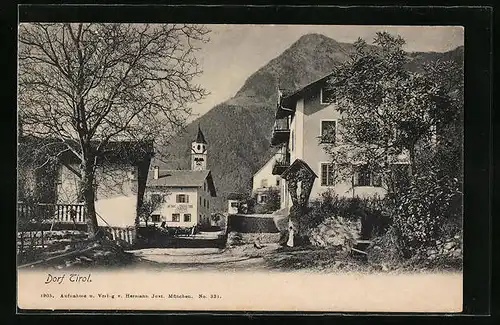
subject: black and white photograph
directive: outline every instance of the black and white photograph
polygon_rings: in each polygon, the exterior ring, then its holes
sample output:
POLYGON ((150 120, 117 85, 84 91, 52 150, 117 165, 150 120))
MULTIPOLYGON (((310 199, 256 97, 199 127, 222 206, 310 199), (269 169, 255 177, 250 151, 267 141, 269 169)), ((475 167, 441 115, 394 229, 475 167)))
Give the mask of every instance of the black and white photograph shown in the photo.
POLYGON ((18 304, 21 309, 233 310, 462 312, 463 224, 464 26, 319 25, 24 22, 18 24, 17 244, 18 304))

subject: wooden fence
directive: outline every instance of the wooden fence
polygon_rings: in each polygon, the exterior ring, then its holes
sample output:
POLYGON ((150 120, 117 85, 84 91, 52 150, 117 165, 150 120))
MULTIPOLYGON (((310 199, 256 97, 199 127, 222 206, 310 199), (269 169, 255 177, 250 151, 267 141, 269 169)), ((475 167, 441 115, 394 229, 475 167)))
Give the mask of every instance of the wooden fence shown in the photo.
POLYGON ((117 241, 122 242, 128 245, 133 245, 135 242, 136 235, 136 231, 135 227, 122 227, 102 226, 104 227, 100 227, 108 236, 108 237, 114 241, 117 241))
MULTIPOLYGON (((47 231, 59 229, 64 229, 69 230, 73 229, 73 225, 79 225, 77 228, 86 232, 86 213, 84 204, 48 204, 44 203, 30 204, 22 202, 18 202, 17 206, 18 218, 18 253, 22 253, 39 249, 43 250, 46 246, 44 235, 47 231)), ((102 217, 98 215, 106 225, 98 227, 112 240, 121 242, 126 245, 134 245, 136 233, 135 227, 117 227, 109 225, 102 217)))
POLYGON ((18 216, 18 220, 24 222, 36 221, 41 222, 47 222, 54 221, 64 223, 86 224, 86 216, 84 204, 45 204, 47 203, 30 204, 22 202, 18 202, 17 206, 18 216))

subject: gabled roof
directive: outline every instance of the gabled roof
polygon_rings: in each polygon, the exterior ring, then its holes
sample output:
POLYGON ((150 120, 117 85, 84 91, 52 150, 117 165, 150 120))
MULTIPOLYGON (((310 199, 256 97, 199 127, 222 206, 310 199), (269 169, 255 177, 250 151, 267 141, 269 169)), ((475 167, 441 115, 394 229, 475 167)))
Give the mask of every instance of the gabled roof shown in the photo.
POLYGON ((254 177, 261 172, 264 168, 270 164, 274 163, 274 162, 276 159, 276 153, 277 153, 279 149, 276 149, 274 154, 263 164, 261 168, 253 174, 253 178, 254 177))
POLYGON ((292 93, 281 98, 280 105, 283 108, 295 110, 295 106, 294 103, 308 91, 316 87, 323 86, 327 81, 333 74, 332 72, 320 78, 293 92, 292 93))
POLYGON ((287 179, 289 175, 295 172, 300 169, 304 169, 311 173, 314 177, 315 178, 319 177, 316 174, 310 167, 306 162, 300 159, 296 159, 282 174, 281 177, 285 179, 287 179))
POLYGON ((159 179, 154 179, 154 172, 149 170, 147 183, 146 187, 202 187, 206 179, 212 197, 216 197, 216 192, 212 176, 209 170, 198 171, 188 170, 159 170, 159 179))
POLYGON ((204 136, 203 132, 202 132, 200 127, 198 124, 198 131, 197 136, 195 140, 196 143, 208 144, 207 143, 204 136))
MULTIPOLYGON (((64 139, 64 141, 60 139, 49 137, 40 137, 28 135, 18 137, 18 150, 23 152, 25 157, 31 154, 32 158, 46 160, 48 156, 56 157, 63 162, 72 162, 79 163, 80 159, 70 150, 65 150, 71 147, 78 151, 79 145, 77 141, 73 139, 64 139)), ((150 159, 154 154, 154 145, 153 140, 116 140, 109 141, 103 149, 103 153, 99 158, 98 163, 131 163, 135 164, 150 159)), ((90 143, 95 149, 99 144, 99 140, 95 140, 90 143)))

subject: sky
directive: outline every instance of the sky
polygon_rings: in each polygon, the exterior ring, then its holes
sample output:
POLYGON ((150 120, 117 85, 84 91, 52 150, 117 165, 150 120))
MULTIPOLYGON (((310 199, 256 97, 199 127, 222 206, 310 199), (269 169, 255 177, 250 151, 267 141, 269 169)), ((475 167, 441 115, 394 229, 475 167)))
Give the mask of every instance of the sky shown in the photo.
POLYGON ((315 25, 205 25, 211 32, 209 36, 210 41, 202 46, 197 56, 204 73, 194 81, 209 91, 210 95, 200 103, 193 105, 193 112, 197 117, 205 113, 214 106, 234 96, 238 90, 249 76, 268 62, 279 55, 303 35, 310 33, 319 33, 341 42, 353 43, 360 36, 370 44, 377 31, 385 31, 402 36, 407 42, 405 49, 410 52, 421 51, 446 52, 464 44, 464 29, 459 26, 395 26, 315 25))

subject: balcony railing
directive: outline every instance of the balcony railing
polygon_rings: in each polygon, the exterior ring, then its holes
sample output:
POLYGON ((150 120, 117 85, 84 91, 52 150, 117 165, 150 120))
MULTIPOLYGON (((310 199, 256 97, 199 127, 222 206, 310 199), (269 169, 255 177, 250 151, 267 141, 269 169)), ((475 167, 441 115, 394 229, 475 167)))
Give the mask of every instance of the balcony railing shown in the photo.
POLYGON ((289 118, 286 118, 282 119, 277 119, 274 124, 271 141, 271 145, 275 146, 276 145, 282 144, 288 142, 290 134, 290 125, 289 118))
POLYGON ((272 173, 274 175, 281 175, 285 169, 286 170, 290 165, 290 154, 287 149, 282 150, 276 154, 276 160, 273 166, 272 173))

